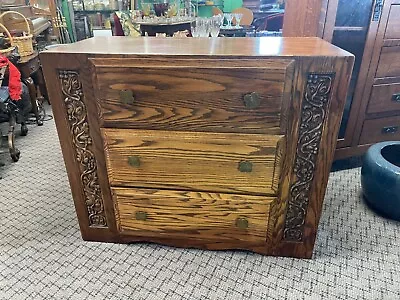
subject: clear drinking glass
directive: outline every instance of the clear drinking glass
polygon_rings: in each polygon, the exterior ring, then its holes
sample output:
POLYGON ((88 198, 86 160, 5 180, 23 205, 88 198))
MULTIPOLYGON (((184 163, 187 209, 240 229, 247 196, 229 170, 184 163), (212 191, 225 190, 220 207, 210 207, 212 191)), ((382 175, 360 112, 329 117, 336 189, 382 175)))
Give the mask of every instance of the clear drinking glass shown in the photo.
POLYGON ((198 18, 194 19, 191 23, 191 31, 192 37, 199 37, 199 23, 198 19, 200 18, 198 18))
POLYGON ((219 36, 220 28, 222 25, 223 17, 220 15, 216 15, 211 18, 211 24, 210 29, 211 37, 217 37, 219 36))
POLYGON ((236 28, 240 28, 240 22, 243 16, 243 14, 239 13, 238 13, 234 14, 234 15, 236 22, 236 28))
POLYGON ((198 30, 199 37, 208 37, 209 33, 209 26, 207 18, 197 18, 197 22, 198 30))
POLYGON ((227 28, 231 28, 232 26, 233 14, 229 13, 226 13, 224 14, 225 18, 226 19, 228 24, 227 23, 227 28))

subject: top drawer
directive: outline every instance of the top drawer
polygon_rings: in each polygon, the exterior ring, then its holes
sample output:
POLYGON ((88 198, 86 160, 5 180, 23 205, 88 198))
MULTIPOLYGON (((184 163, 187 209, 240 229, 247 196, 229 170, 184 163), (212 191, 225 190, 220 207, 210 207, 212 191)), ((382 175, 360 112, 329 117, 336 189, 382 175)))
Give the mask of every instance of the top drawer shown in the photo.
MULTIPOLYGON (((248 60, 224 61, 188 62, 184 65, 157 65, 146 62, 131 64, 118 60, 121 66, 113 67, 96 65, 97 93, 103 126, 107 127, 187 131, 255 133, 280 134, 280 127, 282 106, 286 76, 290 76, 288 67, 291 61, 273 60, 248 60)), ((287 80, 289 87, 288 97, 290 92, 291 80, 287 80)))
POLYGON ((400 39, 400 5, 392 5, 391 7, 386 30, 385 35, 385 39, 400 39))

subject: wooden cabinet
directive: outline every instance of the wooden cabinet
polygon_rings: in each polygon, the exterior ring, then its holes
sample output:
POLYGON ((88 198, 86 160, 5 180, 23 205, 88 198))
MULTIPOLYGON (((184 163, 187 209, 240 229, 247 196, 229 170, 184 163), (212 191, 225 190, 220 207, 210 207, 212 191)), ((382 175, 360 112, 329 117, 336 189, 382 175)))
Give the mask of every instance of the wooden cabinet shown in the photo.
POLYGON ((41 54, 42 61, 82 235, 85 240, 113 242, 151 241, 174 246, 213 249, 245 249, 268 255, 311 257, 343 107, 354 59, 352 55, 318 38, 289 38, 174 39, 113 37, 91 39, 49 50, 41 54))
POLYGON ((400 78, 400 28, 399 24, 400 6, 400 0, 359 0, 355 1, 335 0, 328 0, 327 5, 327 15, 323 33, 323 38, 342 48, 347 50, 355 55, 356 59, 340 130, 336 158, 342 158, 360 155, 364 153, 372 143, 388 140, 398 139, 397 130, 392 129, 400 125, 397 121, 400 114, 399 106, 400 100, 399 90, 400 78))
POLYGON ((339 159, 363 154, 371 144, 381 141, 398 139, 398 131, 393 129, 399 126, 398 119, 400 115, 400 19, 400 0, 356 0, 352 1, 344 0, 287 0, 283 36, 318 36, 354 54, 356 59, 338 137, 337 149, 335 157, 339 159))

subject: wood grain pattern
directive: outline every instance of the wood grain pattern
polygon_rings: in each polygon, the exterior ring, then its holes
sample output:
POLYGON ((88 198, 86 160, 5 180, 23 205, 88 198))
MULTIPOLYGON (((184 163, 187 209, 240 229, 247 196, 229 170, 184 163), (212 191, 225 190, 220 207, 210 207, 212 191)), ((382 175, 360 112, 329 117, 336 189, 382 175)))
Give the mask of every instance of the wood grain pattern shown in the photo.
POLYGON ((165 131, 153 131, 118 129, 103 129, 102 131, 106 145, 107 167, 111 185, 118 186, 183 189, 235 193, 245 193, 275 195, 275 192, 272 187, 276 148, 278 142, 282 136, 228 134, 214 133, 200 133, 165 131), (241 161, 250 161, 253 166, 251 172, 240 172, 238 166, 241 161), (140 167, 132 167, 128 162, 128 156, 140 156, 140 167))
MULTIPOLYGON (((354 57, 348 53, 314 38, 304 39, 198 39, 134 39, 109 38, 87 40, 81 43, 66 45, 42 54, 53 107, 83 238, 89 240, 127 243, 135 241, 158 242, 173 246, 209 249, 243 249, 271 255, 311 257, 341 116, 354 57), (208 132, 129 128, 101 128, 100 112, 105 95, 100 87, 113 85, 98 78, 98 70, 130 70, 140 67, 147 70, 174 69, 177 75, 180 70, 189 70, 192 79, 201 69, 211 73, 212 84, 234 77, 253 82, 240 73, 240 69, 248 70, 250 74, 264 76, 261 80, 282 83, 279 111, 280 134, 256 133, 226 133, 219 129, 208 132), (314 178, 310 184, 309 195, 301 241, 284 240, 284 228, 291 184, 295 177, 296 166, 295 162, 302 103, 308 73, 336 73, 331 98, 328 103, 313 174, 314 178), (92 228, 88 224, 82 180, 76 175, 79 171, 79 159, 75 154, 62 97, 60 82, 56 80, 59 70, 75 70, 81 74, 83 97, 87 110, 87 119, 93 141, 93 152, 96 158, 99 182, 108 228, 92 228), (251 173, 238 171, 239 162, 253 162, 251 173), (110 188, 127 191, 120 203, 117 192, 111 197, 110 188), (146 220, 157 220, 153 225, 139 223, 146 220), (243 233, 248 221, 248 230, 243 233)), ((221 82, 239 94, 243 85, 237 80, 233 83, 221 82)), ((158 84, 154 96, 164 100, 162 90, 158 84)), ((206 87, 214 93, 220 92, 207 82, 206 87)), ((250 171, 249 164, 242 164, 242 171, 250 171)), ((182 94, 190 94, 190 90, 183 90, 182 94)), ((222 108, 229 106, 220 100, 222 108)), ((199 101, 198 107, 205 105, 199 101)), ((239 108, 234 114, 240 114, 239 108)))
POLYGON ((105 163, 103 144, 100 135, 100 129, 97 120, 97 112, 94 100, 92 96, 93 90, 90 68, 82 68, 87 62, 87 55, 72 55, 66 60, 64 55, 55 55, 51 57, 47 57, 41 53, 40 55, 49 96, 52 102, 52 110, 60 139, 60 143, 66 168, 77 215, 83 240, 89 240, 106 241, 111 242, 120 240, 116 229, 114 208, 109 187, 105 163), (80 164, 77 158, 71 134, 68 116, 66 113, 65 98, 62 91, 61 81, 59 79, 59 70, 69 70, 79 73, 79 79, 82 84, 82 89, 84 97, 82 98, 87 110, 87 118, 93 143, 91 148, 96 158, 98 179, 101 189, 101 194, 103 201, 105 214, 107 222, 107 227, 89 226, 89 221, 87 207, 85 199, 82 181, 80 175, 80 164))
POLYGON ((367 111, 368 114, 377 113, 387 112, 400 111, 400 83, 392 84, 374 85, 372 89, 371 97, 370 97, 368 106, 367 111), (394 101, 394 95, 398 95, 399 100, 394 101))
POLYGON ((385 39, 400 39, 400 5, 392 5, 390 11, 389 17, 387 22, 387 26, 385 34, 385 39))
POLYGON ((360 139, 360 144, 369 144, 378 142, 383 141, 392 140, 396 140, 400 139, 400 116, 393 117, 379 118, 377 119, 365 120, 361 134, 360 139))
POLYGON ((313 37, 317 36, 321 32, 319 28, 321 15, 321 10, 325 9, 323 1, 319 0, 286 0, 285 7, 285 16, 283 28, 283 35, 286 37, 313 37))
POLYGON ((93 150, 93 142, 87 118, 87 109, 83 100, 84 96, 81 83, 78 72, 74 71, 69 71, 61 70, 59 74, 65 106, 65 110, 68 117, 70 128, 70 135, 73 142, 75 154, 79 163, 79 175, 82 183, 88 217, 89 226, 107 227, 107 222, 105 214, 101 190, 98 177, 97 166, 97 162, 93 150))
POLYGON ((171 191, 165 190, 134 189, 112 188, 117 209, 121 233, 139 236, 168 236, 172 238, 193 238, 209 240, 226 240, 258 242, 266 242, 266 229, 269 211, 269 206, 274 198, 268 197, 248 196, 202 192, 171 191), (239 228, 236 224, 238 218, 248 220, 248 228, 239 228), (137 212, 146 214, 146 220, 136 220, 137 212))
POLYGON ((285 69, 251 68, 206 68, 178 67, 148 68, 139 66, 132 68, 96 68, 98 89, 103 126, 108 127, 151 129, 169 130, 235 132, 280 134, 280 115, 284 83, 285 69), (260 106, 255 108, 245 108, 244 95, 256 92, 260 97, 260 106), (127 90, 132 91, 135 99, 133 104, 123 104, 120 98, 120 90, 127 90))
POLYGON ((286 215, 284 231, 284 239, 288 241, 302 241, 304 237, 304 229, 307 211, 311 195, 311 188, 317 166, 316 162, 320 148, 323 129, 331 96, 335 72, 323 74, 313 73, 308 74, 300 116, 299 131, 297 145, 294 171, 295 177, 290 187, 290 195, 286 215))
MULTIPOLYGON (((124 57, 145 59, 146 58, 164 58, 173 57, 177 59, 188 58, 188 59, 207 58, 209 59, 214 58, 216 64, 220 59, 245 58, 269 58, 278 56, 281 58, 308 57, 323 56, 328 57, 349 55, 350 53, 326 42, 318 38, 311 37, 307 39, 293 37, 289 38, 246 37, 242 38, 226 39, 195 39, 179 38, 171 39, 167 38, 145 37, 134 38, 113 36, 114 37, 98 37, 86 39, 66 46, 62 45, 50 49, 46 51, 46 55, 50 56, 59 53, 85 53, 97 58, 104 57, 110 58, 115 57, 124 58, 124 57)), ((321 1, 319 0, 307 0, 310 1, 321 1)))
POLYGON ((395 46, 397 47, 382 47, 382 49, 376 73, 376 77, 391 77, 400 76, 400 46, 395 46))

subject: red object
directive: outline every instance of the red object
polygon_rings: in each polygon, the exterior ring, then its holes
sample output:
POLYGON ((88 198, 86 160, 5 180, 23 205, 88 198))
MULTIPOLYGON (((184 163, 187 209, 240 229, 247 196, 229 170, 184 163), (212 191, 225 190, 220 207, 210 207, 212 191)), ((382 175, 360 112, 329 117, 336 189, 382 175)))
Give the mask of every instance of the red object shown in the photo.
POLYGON ((120 22, 120 21, 119 17, 115 14, 114 15, 114 35, 117 36, 124 36, 124 34, 122 26, 120 22))
POLYGON ((15 101, 17 101, 21 99, 22 90, 21 81, 21 75, 18 69, 9 61, 7 57, 3 56, 0 56, 0 67, 8 66, 9 70, 9 80, 8 85, 10 98, 15 101))

